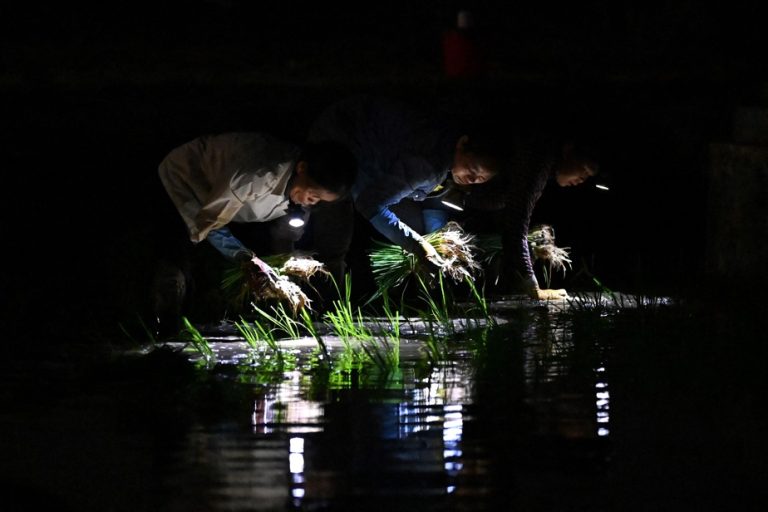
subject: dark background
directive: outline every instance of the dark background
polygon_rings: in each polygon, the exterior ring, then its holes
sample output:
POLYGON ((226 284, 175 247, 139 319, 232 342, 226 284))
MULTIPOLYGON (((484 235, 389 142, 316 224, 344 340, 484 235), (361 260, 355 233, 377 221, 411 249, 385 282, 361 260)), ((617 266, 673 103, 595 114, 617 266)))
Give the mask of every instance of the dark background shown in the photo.
POLYGON ((144 232, 150 220, 147 188, 161 159, 172 148, 203 133, 237 130, 266 130, 299 143, 314 116, 331 101, 356 92, 387 93, 427 107, 490 116, 500 127, 544 119, 597 129, 606 145, 603 166, 614 187, 607 195, 590 188, 546 191, 534 217, 555 226, 559 245, 571 247, 576 271, 584 265, 612 289, 671 293, 702 278, 707 230, 707 177, 709 144, 731 140, 733 111, 740 106, 763 105, 766 99, 764 8, 758 1, 717 7, 679 0, 656 6, 626 2, 559 3, 406 1, 353 4, 285 1, 272 3, 219 0, 183 3, 111 2, 89 6, 67 3, 51 6, 35 2, 0 7, 0 78, 4 179, 2 237, 4 241, 3 311, 18 333, 57 331, 96 332, 101 324, 112 326, 131 313, 146 277, 144 232), (485 55, 484 73, 467 79, 451 79, 443 74, 441 41, 461 8, 471 9, 476 20, 475 36, 485 55))

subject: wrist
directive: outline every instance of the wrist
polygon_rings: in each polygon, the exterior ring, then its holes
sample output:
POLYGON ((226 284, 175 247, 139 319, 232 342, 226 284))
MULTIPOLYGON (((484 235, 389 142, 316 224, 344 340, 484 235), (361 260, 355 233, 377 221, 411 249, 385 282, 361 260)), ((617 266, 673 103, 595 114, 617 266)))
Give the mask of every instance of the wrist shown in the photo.
POLYGON ((523 290, 530 298, 537 299, 539 298, 539 293, 540 289, 539 285, 535 276, 532 275, 525 278, 523 282, 523 290))
POLYGON ((250 261, 254 257, 254 253, 249 250, 239 250, 234 256, 234 261, 243 263, 250 261))

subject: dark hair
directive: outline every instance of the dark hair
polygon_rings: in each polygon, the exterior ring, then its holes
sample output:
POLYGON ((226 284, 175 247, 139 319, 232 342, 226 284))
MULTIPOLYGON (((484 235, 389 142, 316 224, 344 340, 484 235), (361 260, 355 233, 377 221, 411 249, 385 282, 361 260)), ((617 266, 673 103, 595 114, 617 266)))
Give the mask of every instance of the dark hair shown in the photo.
POLYGON ((354 183, 357 172, 357 162, 351 151, 341 144, 333 141, 319 141, 305 144, 300 159, 307 163, 307 175, 321 187, 342 197, 348 193, 354 183))
POLYGON ((600 144, 595 140, 576 137, 570 137, 564 145, 568 147, 569 155, 569 159, 590 162, 590 168, 595 176, 600 173, 600 164, 603 159, 600 144))
POLYGON ((467 136, 467 141, 463 147, 464 151, 472 154, 486 165, 487 168, 496 174, 500 174, 505 166, 504 164, 510 155, 512 143, 509 136, 505 130, 500 127, 489 123, 485 124, 473 123, 466 126, 462 134, 467 136))

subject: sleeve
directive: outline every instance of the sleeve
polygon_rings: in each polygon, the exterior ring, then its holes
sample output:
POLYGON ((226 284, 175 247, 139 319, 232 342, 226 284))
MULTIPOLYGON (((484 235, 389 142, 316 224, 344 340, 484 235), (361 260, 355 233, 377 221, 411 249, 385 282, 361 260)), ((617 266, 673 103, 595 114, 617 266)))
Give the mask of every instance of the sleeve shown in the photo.
POLYGON ((378 231, 392 242, 411 252, 418 252, 420 245, 420 235, 402 221, 390 208, 412 194, 416 188, 419 180, 414 178, 427 173, 431 169, 423 158, 410 157, 399 160, 392 165, 388 174, 370 184, 358 193, 355 203, 357 209, 374 227, 378 231))
POLYGON ((507 270, 513 272, 512 277, 519 277, 529 284, 536 284, 536 280, 528 242, 529 226, 533 211, 548 181, 551 169, 549 164, 540 162, 526 167, 518 167, 521 171, 518 175, 519 179, 512 180, 507 189, 506 205, 504 210, 503 233, 503 251, 508 260, 507 270))
POLYGON ((211 192, 204 202, 195 216, 194 221, 197 235, 193 237, 200 241, 206 238, 210 232, 223 227, 231 221, 243 206, 243 202, 236 196, 231 187, 230 182, 222 182, 215 188, 211 192))
POLYGON ((504 212, 504 230, 503 239, 504 253, 508 260, 508 269, 516 274, 521 278, 525 280, 535 279, 527 238, 530 221, 535 200, 526 199, 523 195, 511 194, 504 212))
POLYGON ((243 243, 232 234, 228 227, 221 228, 209 231, 206 240, 212 245, 226 258, 230 260, 237 260, 243 256, 250 256, 251 252, 243 243))
POLYGON ((191 242, 198 243, 205 239, 210 231, 224 226, 233 218, 242 207, 243 203, 232 190, 232 178, 227 171, 230 137, 222 137, 215 139, 201 137, 180 146, 171 151, 161 163, 159 167, 159 174, 165 188, 177 208, 189 231, 191 242))
POLYGON ((496 177, 483 184, 473 185, 468 188, 465 198, 465 208, 480 211, 494 211, 503 210, 506 206, 508 190, 504 177, 496 177))
POLYGON ((410 252, 415 253, 420 249, 419 235, 403 222, 388 208, 384 208, 375 215, 369 219, 374 228, 386 237, 392 242, 400 246, 410 252))

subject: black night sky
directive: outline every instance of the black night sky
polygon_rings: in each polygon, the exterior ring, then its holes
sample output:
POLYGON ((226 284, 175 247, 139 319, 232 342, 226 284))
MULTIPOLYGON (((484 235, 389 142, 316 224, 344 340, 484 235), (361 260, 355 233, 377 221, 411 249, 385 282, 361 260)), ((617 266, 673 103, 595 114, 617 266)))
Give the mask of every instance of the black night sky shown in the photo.
POLYGON ((703 272, 706 231, 708 146, 731 138, 734 109, 764 103, 766 98, 764 7, 756 2, 707 8, 699 2, 673 1, 655 7, 628 2, 582 2, 565 5, 535 2, 362 2, 354 4, 285 1, 265 3, 234 0, 208 0, 183 3, 111 2, 87 6, 69 2, 52 5, 35 2, 5 4, 0 10, 0 78, 5 179, 3 237, 5 241, 4 309, 12 319, 70 316, 108 307, 102 297, 124 297, 129 284, 114 273, 138 245, 132 235, 148 222, 142 191, 168 149, 206 132, 263 129, 299 142, 312 119, 327 103, 355 92, 390 94, 413 102, 495 114, 513 124, 550 118, 599 129, 605 142, 604 167, 614 185, 613 192, 547 190, 535 216, 556 226, 559 239, 617 290, 641 286, 668 291, 703 272), (483 74, 465 81, 444 76, 441 39, 455 24, 458 10, 467 8, 474 14, 476 40, 483 53, 483 74))

